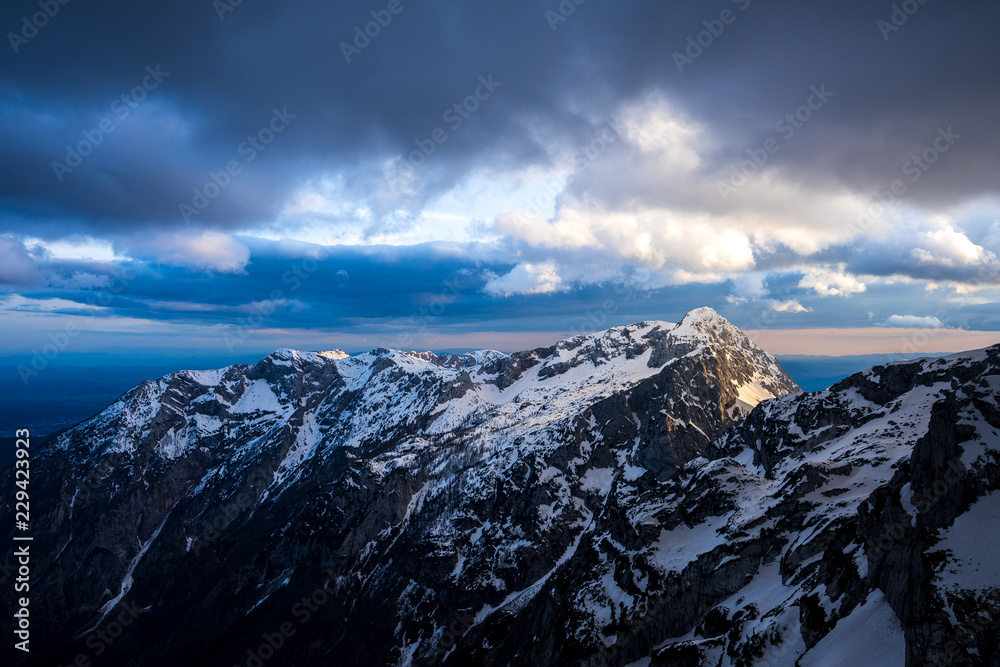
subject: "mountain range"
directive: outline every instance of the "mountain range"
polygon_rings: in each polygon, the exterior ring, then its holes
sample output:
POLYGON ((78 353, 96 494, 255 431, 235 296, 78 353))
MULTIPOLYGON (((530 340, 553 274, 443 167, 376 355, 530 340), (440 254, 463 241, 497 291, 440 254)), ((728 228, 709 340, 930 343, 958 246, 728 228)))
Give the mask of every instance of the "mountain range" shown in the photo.
MULTIPOLYGON (((379 349, 360 355, 280 350, 258 362, 211 371, 184 371, 138 385, 96 416, 54 437, 32 454, 32 650, 13 664, 173 665, 678 665, 1000 665, 1000 446, 1000 346, 934 359, 877 366, 816 393, 803 393, 773 358, 712 309, 689 312, 678 324, 650 321, 563 340, 550 347, 508 354, 489 350, 455 356, 379 349)), ((0 489, 5 526, 14 525, 14 471, 6 471, 0 489)))

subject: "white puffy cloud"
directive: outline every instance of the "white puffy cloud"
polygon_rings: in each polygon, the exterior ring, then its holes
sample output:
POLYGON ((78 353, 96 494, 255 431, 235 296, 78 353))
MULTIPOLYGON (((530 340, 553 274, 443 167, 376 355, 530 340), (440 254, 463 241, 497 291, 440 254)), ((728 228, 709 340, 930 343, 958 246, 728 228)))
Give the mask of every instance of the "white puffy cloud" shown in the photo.
POLYGON ((560 275, 560 269, 553 261, 538 263, 523 263, 518 265, 509 273, 503 276, 491 276, 484 288, 486 292, 495 296, 509 296, 521 294, 543 294, 566 291, 569 287, 560 275))
POLYGON ((834 269, 820 268, 808 271, 800 281, 799 287, 812 290, 820 296, 847 296, 865 292, 868 286, 855 276, 846 273, 844 264, 834 269))
POLYGON ((885 321, 884 326, 898 328, 911 328, 934 329, 944 328, 945 324, 938 318, 933 316, 893 315, 885 321))
POLYGON ((556 219, 551 222, 511 212, 502 215, 497 219, 495 229, 509 238, 536 248, 567 251, 596 250, 618 264, 637 264, 660 272, 659 284, 680 284, 701 280, 716 282, 724 279, 725 275, 751 270, 754 265, 753 245, 748 235, 736 229, 719 229, 714 220, 708 215, 687 215, 667 210, 620 211, 616 212, 567 206, 561 208, 556 219))
POLYGON ((811 309, 805 307, 796 300, 789 300, 785 301, 772 301, 772 309, 777 312, 785 312, 794 313, 811 312, 811 309))
POLYGON ((914 239, 914 247, 910 253, 911 257, 921 264, 950 268, 978 266, 997 262, 997 256, 992 252, 972 242, 963 231, 957 229, 949 223, 936 230, 921 232, 914 239))

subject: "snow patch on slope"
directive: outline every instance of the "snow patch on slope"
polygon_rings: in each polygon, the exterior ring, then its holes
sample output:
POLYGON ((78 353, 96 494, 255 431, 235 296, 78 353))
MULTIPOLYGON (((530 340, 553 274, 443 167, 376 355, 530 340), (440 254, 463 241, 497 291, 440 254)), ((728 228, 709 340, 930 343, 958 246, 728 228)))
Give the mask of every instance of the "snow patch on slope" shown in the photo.
POLYGON ((984 591, 990 589, 1000 589, 1000 532, 997 528, 1000 517, 1000 492, 995 492, 980 499, 965 513, 958 517, 950 528, 942 531, 940 542, 934 547, 934 551, 947 550, 950 554, 936 578, 945 588, 954 590, 959 589, 984 591))
POLYGON ((843 619, 799 661, 800 667, 841 667, 847 665, 878 665, 882 667, 905 667, 906 645, 902 626, 881 591, 873 590, 863 604, 859 605, 849 616, 843 619))

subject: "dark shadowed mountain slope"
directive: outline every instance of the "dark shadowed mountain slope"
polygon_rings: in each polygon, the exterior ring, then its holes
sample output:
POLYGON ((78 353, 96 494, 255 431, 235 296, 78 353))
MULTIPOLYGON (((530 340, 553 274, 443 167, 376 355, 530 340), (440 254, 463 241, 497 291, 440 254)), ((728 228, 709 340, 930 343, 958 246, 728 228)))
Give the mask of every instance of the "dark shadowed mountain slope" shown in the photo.
MULTIPOLYGON (((998 349, 869 371, 819 394, 802 395, 776 362, 712 310, 701 308, 676 325, 646 322, 511 355, 487 351, 453 357, 379 350, 365 354, 277 352, 253 366, 179 373, 137 387, 102 413, 59 437, 33 459, 34 559, 34 664, 59 664, 83 653, 97 664, 285 665, 528 664, 796 664, 830 664, 852 645, 871 657, 876 643, 893 665, 908 651, 919 661, 937 650, 957 664, 968 655, 995 661, 992 640, 946 647, 951 633, 990 606, 989 570, 968 531, 996 511, 998 349), (106 634, 118 621, 129 625, 119 637, 106 634)), ((10 480, 0 496, 11 526, 10 480)))

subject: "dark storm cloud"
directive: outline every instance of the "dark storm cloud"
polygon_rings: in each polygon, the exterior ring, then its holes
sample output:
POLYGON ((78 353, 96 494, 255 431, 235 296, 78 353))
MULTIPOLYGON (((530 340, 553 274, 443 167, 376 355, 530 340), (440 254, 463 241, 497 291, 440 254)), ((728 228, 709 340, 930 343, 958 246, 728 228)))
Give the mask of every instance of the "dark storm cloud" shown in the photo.
MULTIPOLYGON (((0 116, 8 133, 0 150, 0 186, 5 230, 26 233, 23 216, 30 216, 33 234, 54 238, 73 231, 114 235, 143 226, 185 226, 177 208, 235 159, 243 169, 191 225, 218 228, 248 228, 272 222, 294 188, 325 174, 350 173, 347 184, 364 199, 383 185, 369 173, 372 162, 406 152, 442 123, 442 112, 474 92, 479 76, 493 74, 503 85, 421 171, 417 201, 448 188, 479 164, 543 164, 548 157, 537 136, 578 138, 591 131, 590 119, 607 117, 618 103, 655 86, 710 132, 716 150, 706 168, 721 168, 775 133, 775 123, 804 104, 812 86, 826 85, 836 96, 789 142, 773 164, 801 182, 868 192, 890 184, 906 161, 932 143, 939 128, 951 127, 963 138, 909 196, 915 204, 945 204, 995 190, 1000 183, 1000 154, 997 26, 1000 7, 987 1, 910 0, 900 4, 917 10, 895 31, 877 23, 893 20, 893 2, 850 2, 585 2, 562 22, 545 13, 559 10, 558 2, 456 2, 401 0, 402 11, 347 64, 341 45, 389 2, 243 2, 221 20, 211 2, 137 3, 69 1, 15 53, 8 36, 0 77, 0 116), (60 183, 51 164, 108 118, 115 130, 60 183), (296 116, 252 163, 244 163, 243 142, 267 126, 275 108, 296 116), (112 105, 142 84, 148 68, 159 66, 170 74, 123 118, 112 105), (679 70, 676 56, 708 29, 718 31, 692 60, 679 70), (730 24, 718 23, 723 11, 732 11, 730 24)), ((39 11, 36 1, 18 0, 6 4, 0 16, 3 32, 21 33, 23 17, 39 11)))

